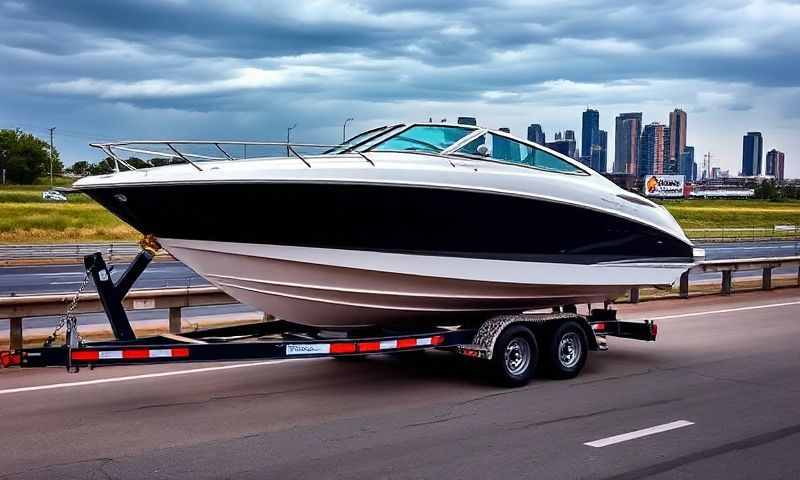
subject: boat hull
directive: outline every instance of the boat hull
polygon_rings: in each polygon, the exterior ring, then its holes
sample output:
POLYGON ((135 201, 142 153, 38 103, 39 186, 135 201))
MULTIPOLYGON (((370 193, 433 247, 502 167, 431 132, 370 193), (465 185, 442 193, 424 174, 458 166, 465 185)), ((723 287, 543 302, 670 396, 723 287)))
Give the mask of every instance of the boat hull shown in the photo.
POLYGON ((516 261, 403 254, 304 247, 161 238, 162 245, 175 256, 227 293, 242 302, 289 321, 320 327, 338 328, 368 326, 408 326, 413 323, 458 324, 500 313, 516 312, 559 305, 602 302, 621 296, 631 287, 643 284, 670 284, 685 269, 687 265, 638 263, 580 264, 516 261))

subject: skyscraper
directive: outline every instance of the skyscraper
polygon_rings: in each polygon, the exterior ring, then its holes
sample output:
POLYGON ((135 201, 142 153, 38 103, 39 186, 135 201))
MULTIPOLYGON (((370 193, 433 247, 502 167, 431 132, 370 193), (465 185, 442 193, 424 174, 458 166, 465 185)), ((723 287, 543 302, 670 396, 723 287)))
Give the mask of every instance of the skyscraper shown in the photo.
POLYGON ((544 133, 540 124, 532 124, 528 127, 527 134, 527 138, 528 140, 538 144, 543 145, 546 143, 545 133, 544 133))
POLYGON ((675 109, 669 116, 669 128, 670 132, 669 147, 669 152, 668 156, 670 161, 677 163, 686 146, 687 118, 686 112, 680 109, 675 109))
POLYGON ((564 137, 562 137, 566 140, 575 140, 575 132, 572 130, 565 130, 564 133, 564 137))
POLYGON ((664 142, 663 167, 659 173, 666 174, 678 174, 678 159, 674 159, 674 160, 670 158, 671 144, 671 131, 670 127, 666 126, 664 128, 664 142))
POLYGON ((597 135, 596 143, 592 145, 590 155, 589 154, 591 168, 601 173, 605 173, 607 170, 607 132, 603 130, 598 130, 597 135))
POLYGON ((636 167, 638 158, 639 140, 641 135, 642 121, 642 112, 633 112, 631 113, 622 113, 615 118, 615 156, 613 168, 613 173, 625 173, 637 175, 636 167))
POLYGON ((760 132, 748 132, 743 138, 742 171, 742 176, 758 176, 762 174, 761 162, 763 154, 763 139, 760 132))
POLYGON ((784 165, 785 155, 783 152, 773 149, 766 154, 766 175, 774 176, 779 182, 784 180, 784 165))
POLYGON ((597 144, 598 133, 599 129, 599 112, 594 109, 588 109, 582 113, 582 134, 581 151, 584 156, 590 156, 592 151, 592 145, 597 144))
POLYGON ((657 121, 645 126, 641 137, 638 167, 638 175, 662 174, 664 166, 664 154, 665 126, 657 121))
POLYGON ((678 164, 678 174, 683 174, 686 181, 691 181, 695 180, 696 165, 694 159, 694 146, 685 146, 683 153, 680 156, 678 164))
POLYGON ((476 126, 477 122, 475 117, 471 117, 461 116, 463 117, 458 117, 457 122, 458 124, 476 126))

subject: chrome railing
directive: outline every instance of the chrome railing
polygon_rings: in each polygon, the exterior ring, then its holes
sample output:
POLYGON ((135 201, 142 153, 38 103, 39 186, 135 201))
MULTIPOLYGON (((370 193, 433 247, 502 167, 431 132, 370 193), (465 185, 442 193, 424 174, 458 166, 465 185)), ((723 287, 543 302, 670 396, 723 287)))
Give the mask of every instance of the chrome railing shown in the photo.
MULTIPOLYGON (((136 170, 135 166, 121 156, 120 152, 149 155, 183 160, 198 170, 203 171, 197 161, 229 161, 246 159, 246 152, 244 157, 237 157, 231 153, 231 146, 243 147, 245 153, 248 146, 255 147, 286 147, 287 156, 294 155, 310 169, 311 165, 303 155, 296 150, 300 148, 316 148, 325 149, 349 147, 349 144, 338 144, 334 145, 326 144, 283 142, 216 141, 160 140, 149 141, 143 140, 141 141, 128 141, 105 143, 91 143, 90 146, 100 149, 113 161, 115 171, 120 172, 120 165, 129 170, 136 170), (186 151, 186 146, 202 146, 213 147, 224 156, 203 155, 186 151), (158 151, 141 147, 160 145, 167 147, 168 151, 158 151)), ((349 151, 364 158, 369 164, 374 163, 360 151, 349 151)), ((155 166, 149 160, 139 159, 151 166, 155 166)))

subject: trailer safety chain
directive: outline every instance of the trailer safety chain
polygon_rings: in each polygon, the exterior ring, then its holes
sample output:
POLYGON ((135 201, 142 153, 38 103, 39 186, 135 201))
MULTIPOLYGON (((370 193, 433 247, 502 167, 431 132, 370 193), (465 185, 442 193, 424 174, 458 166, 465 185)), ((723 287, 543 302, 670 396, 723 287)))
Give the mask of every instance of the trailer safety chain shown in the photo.
POLYGON ((80 286, 74 295, 64 314, 60 317, 59 321, 51 335, 47 337, 44 343, 45 348, 51 346, 56 339, 60 330, 66 327, 67 341, 68 346, 72 347, 76 347, 83 343, 83 338, 77 333, 77 319, 74 312, 78 305, 81 295, 88 285, 90 278, 89 270, 86 270, 84 278, 80 286), (75 342, 75 346, 70 344, 75 342), (78 341, 73 342, 74 338, 78 341))

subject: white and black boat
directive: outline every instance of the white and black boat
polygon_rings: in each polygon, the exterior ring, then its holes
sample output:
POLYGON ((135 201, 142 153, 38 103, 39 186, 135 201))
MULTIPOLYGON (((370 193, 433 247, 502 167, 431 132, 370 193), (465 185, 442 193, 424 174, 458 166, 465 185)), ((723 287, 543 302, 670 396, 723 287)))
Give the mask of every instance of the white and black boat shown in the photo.
POLYGON ((235 160, 229 150, 244 142, 126 142, 98 145, 116 162, 116 173, 84 178, 73 185, 142 233, 154 235, 166 250, 236 299, 291 322, 328 327, 401 324, 405 322, 464 323, 470 319, 546 307, 613 300, 635 286, 670 286, 695 260, 693 246, 671 215, 661 206, 619 188, 598 173, 554 151, 500 131, 460 125, 432 124, 402 124, 373 129, 315 156, 297 153, 312 145, 278 144, 292 156, 235 160), (133 168, 119 152, 152 153, 145 145, 162 145, 182 163, 155 168, 133 168), (201 144, 214 148, 224 156, 188 154, 188 147, 201 144))

